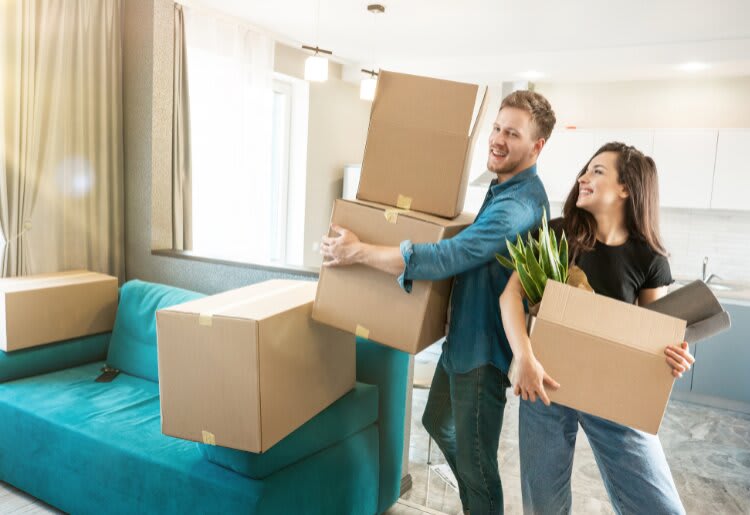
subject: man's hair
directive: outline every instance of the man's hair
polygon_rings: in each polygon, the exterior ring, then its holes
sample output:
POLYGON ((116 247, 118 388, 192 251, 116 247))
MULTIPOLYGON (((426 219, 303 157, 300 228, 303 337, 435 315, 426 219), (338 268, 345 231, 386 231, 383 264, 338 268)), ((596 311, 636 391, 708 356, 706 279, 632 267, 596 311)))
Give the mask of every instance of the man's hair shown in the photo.
POLYGON ((505 97, 502 101, 500 109, 507 107, 517 108, 528 112, 536 129, 536 138, 543 138, 548 140, 556 122, 556 117, 548 100, 540 94, 529 90, 517 90, 505 97))

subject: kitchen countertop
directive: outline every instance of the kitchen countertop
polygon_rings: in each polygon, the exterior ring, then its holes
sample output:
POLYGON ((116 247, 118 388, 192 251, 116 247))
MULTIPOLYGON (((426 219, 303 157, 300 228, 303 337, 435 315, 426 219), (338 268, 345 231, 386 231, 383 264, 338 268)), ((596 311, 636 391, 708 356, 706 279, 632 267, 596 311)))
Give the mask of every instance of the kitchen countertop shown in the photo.
MULTIPOLYGON (((750 283, 735 281, 712 280, 709 285, 719 301, 725 303, 746 306, 750 306, 750 283)), ((698 279, 694 277, 680 276, 675 276, 675 282, 670 288, 670 292, 698 279)))

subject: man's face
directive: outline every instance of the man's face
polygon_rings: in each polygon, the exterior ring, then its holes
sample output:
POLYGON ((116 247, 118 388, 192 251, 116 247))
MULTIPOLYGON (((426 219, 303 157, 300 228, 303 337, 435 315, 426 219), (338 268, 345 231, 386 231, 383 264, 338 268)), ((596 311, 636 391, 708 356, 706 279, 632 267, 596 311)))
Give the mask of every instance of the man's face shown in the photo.
POLYGON ((500 176, 519 172, 530 166, 535 162, 542 145, 542 141, 535 138, 535 128, 530 115, 527 111, 512 107, 505 107, 499 111, 489 139, 489 153, 487 165, 488 170, 500 176))

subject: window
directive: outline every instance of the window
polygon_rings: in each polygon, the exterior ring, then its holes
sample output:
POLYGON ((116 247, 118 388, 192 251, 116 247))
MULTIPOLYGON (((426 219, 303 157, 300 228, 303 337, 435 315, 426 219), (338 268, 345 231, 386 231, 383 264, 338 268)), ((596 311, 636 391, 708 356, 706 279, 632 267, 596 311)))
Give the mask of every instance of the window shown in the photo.
POLYGON ((290 152, 293 84, 273 72, 273 41, 236 21, 186 12, 186 37, 191 131, 193 252, 200 255, 256 263, 285 263, 287 256, 290 171, 290 152))

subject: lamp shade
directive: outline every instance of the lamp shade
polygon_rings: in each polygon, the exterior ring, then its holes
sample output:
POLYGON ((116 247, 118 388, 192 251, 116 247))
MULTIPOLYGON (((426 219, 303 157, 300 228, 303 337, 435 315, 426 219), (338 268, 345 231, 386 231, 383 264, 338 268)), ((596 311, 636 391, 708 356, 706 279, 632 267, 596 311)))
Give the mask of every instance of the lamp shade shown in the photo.
POLYGON ((320 82, 326 81, 328 77, 328 61, 326 58, 314 55, 307 58, 305 62, 305 69, 304 76, 305 80, 320 82))

